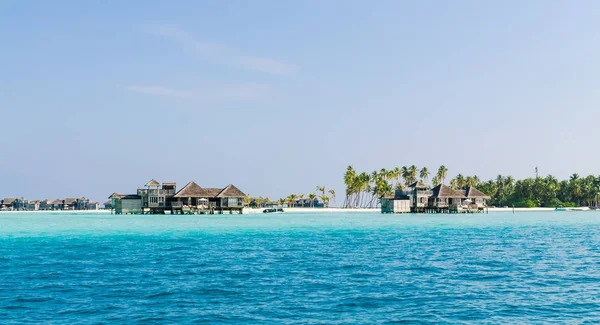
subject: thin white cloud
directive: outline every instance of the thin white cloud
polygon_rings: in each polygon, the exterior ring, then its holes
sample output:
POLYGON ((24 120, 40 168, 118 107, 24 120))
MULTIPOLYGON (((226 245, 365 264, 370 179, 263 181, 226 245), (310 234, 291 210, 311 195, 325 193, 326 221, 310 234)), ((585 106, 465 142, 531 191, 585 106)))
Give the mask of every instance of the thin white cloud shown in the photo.
POLYGON ((178 98, 184 98, 194 100, 221 101, 257 101, 264 100, 270 97, 273 93, 271 87, 265 84, 251 83, 244 83, 240 84, 214 85, 208 85, 197 89, 187 90, 175 89, 161 86, 151 85, 132 85, 127 87, 127 90, 138 93, 156 96, 178 98))
POLYGON ((144 28, 148 33, 170 39, 176 42, 205 59, 216 63, 229 65, 276 75, 290 75, 294 73, 298 70, 297 66, 279 61, 271 58, 254 57, 243 55, 233 49, 221 44, 213 43, 197 40, 189 33, 173 25, 155 25, 144 28))

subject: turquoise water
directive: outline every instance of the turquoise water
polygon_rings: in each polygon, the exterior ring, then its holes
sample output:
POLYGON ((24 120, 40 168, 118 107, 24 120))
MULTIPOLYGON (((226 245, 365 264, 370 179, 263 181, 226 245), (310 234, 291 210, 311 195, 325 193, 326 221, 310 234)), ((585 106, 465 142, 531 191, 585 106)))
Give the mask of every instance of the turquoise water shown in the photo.
POLYGON ((168 216, 133 216, 0 213, 0 323, 95 324, 169 324, 226 323, 297 324, 316 323, 339 324, 392 323, 504 324, 527 323, 600 323, 600 212, 493 213, 486 215, 285 214, 277 215, 168 216))

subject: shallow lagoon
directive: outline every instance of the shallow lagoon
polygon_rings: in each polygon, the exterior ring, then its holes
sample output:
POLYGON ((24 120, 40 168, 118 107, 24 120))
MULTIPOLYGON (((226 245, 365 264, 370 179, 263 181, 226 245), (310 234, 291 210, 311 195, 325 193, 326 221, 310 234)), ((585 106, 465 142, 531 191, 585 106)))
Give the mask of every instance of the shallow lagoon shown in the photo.
POLYGON ((130 323, 135 322, 162 323, 342 323, 346 324, 386 322, 487 323, 600 322, 600 212, 528 212, 469 215, 389 215, 356 213, 186 216, 114 216, 107 214, 0 213, 0 319, 9 323, 130 323))

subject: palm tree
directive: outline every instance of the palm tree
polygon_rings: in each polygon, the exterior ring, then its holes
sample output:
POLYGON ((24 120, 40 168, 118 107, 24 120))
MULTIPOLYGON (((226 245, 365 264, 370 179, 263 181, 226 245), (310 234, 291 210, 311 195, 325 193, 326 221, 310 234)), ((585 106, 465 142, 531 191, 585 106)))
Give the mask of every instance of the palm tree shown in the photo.
POLYGON ((262 207, 262 204, 264 200, 262 196, 257 198, 256 197, 255 201, 257 205, 257 207, 260 207, 258 208, 262 207))
POLYGON ((317 186, 316 188, 317 192, 321 192, 323 196, 325 194, 326 188, 325 186, 317 186))
POLYGON ((411 165, 408 169, 410 179, 410 183, 408 185, 412 184, 413 183, 417 180, 418 169, 416 165, 411 165))
POLYGON ((330 198, 328 196, 324 195, 323 195, 320 197, 326 207, 329 207, 329 202, 330 198))
POLYGON ((402 166, 401 169, 401 176, 404 180, 404 185, 407 186, 407 185, 411 183, 409 183, 410 173, 408 167, 404 166, 402 166))
POLYGON ((304 193, 300 193, 302 194, 297 194, 297 199, 301 201, 299 202, 303 205, 300 207, 305 207, 305 201, 304 203, 305 195, 304 193))
POLYGON ((317 197, 318 196, 314 193, 310 193, 308 196, 308 199, 309 197, 311 207, 314 207, 314 201, 317 197))
POLYGON ((457 189, 460 187, 456 184, 458 184, 458 182, 456 178, 452 179, 451 179, 450 183, 450 187, 453 189, 457 189))
POLYGON ((424 168, 421 168, 419 176, 422 181, 422 182, 427 183, 429 178, 430 172, 429 172, 427 167, 422 167, 424 168))
POLYGON ((252 200, 249 194, 248 194, 244 197, 243 202, 244 206, 249 207, 251 202, 252 202, 252 200))
POLYGON ((477 184, 477 180, 472 176, 467 176, 466 180, 465 181, 465 186, 470 187, 475 187, 477 184))
POLYGON ((279 206, 284 207, 282 206, 286 203, 286 199, 282 198, 281 197, 278 201, 279 206))
POLYGON ((398 167, 394 167, 394 170, 393 168, 392 173, 395 183, 396 187, 400 182, 400 178, 402 174, 401 169, 398 167))
POLYGON ((290 194, 288 197, 288 206, 295 207, 295 203, 297 198, 297 195, 295 194, 290 194))
POLYGON ((446 168, 447 167, 443 165, 439 167, 437 174, 438 179, 440 180, 443 185, 443 183, 447 175, 448 169, 446 168))
POLYGON ((457 188, 461 189, 465 187, 466 183, 464 176, 461 174, 459 174, 455 177, 456 183, 457 188))
POLYGON ((335 201, 336 195, 336 193, 334 189, 330 189, 328 192, 330 196, 332 201, 335 201))
POLYGON ((348 207, 351 206, 351 201, 354 194, 354 184, 356 180, 356 172, 353 168, 353 167, 349 165, 346 170, 345 174, 344 175, 344 182, 346 186, 346 196, 344 204, 344 207, 348 207))

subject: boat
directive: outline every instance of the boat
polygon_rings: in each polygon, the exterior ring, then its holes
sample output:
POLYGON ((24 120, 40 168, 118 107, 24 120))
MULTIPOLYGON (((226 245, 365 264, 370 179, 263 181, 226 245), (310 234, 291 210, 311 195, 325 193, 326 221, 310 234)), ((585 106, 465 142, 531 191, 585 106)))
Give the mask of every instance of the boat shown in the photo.
POLYGON ((565 208, 561 206, 560 206, 556 208, 555 207, 555 211, 584 211, 584 209, 582 208, 565 208))
POLYGON ((281 208, 268 208, 263 210, 263 213, 284 213, 284 210, 281 208))

